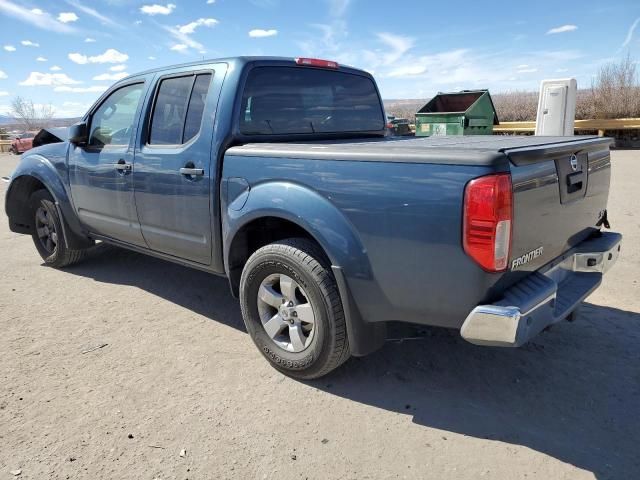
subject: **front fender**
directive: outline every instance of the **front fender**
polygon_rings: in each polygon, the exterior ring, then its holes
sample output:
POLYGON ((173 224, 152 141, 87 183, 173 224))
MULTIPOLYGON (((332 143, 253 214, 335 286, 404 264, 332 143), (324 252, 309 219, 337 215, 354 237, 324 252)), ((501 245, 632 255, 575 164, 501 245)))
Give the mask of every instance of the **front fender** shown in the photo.
POLYGON ((34 152, 22 158, 19 164, 11 176, 11 180, 5 196, 5 210, 11 224, 24 223, 29 197, 38 181, 47 189, 54 199, 57 207, 62 215, 67 242, 70 248, 83 248, 90 243, 84 234, 82 227, 77 217, 65 182, 67 177, 66 160, 58 158, 52 160, 38 153, 34 152), (38 180, 35 183, 32 179, 38 180))
POLYGON ((292 222, 307 231, 322 247, 333 264, 342 268, 347 278, 371 279, 371 269, 366 252, 354 228, 343 214, 327 199, 305 186, 285 181, 270 181, 253 186, 241 201, 245 202, 242 208, 236 210, 233 203, 225 205, 226 214, 223 220, 223 237, 225 265, 228 269, 229 250, 235 236, 241 228, 256 219, 266 217, 276 217, 292 222))

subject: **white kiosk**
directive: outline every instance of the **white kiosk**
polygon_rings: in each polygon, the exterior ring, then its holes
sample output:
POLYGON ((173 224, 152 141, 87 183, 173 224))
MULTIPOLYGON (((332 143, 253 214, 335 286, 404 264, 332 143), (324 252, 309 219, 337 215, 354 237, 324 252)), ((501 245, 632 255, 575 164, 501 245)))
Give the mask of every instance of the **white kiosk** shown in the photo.
POLYGON ((535 134, 549 136, 574 136, 574 130, 577 87, 577 81, 573 78, 568 79, 548 80, 543 80, 541 84, 539 98, 535 134))

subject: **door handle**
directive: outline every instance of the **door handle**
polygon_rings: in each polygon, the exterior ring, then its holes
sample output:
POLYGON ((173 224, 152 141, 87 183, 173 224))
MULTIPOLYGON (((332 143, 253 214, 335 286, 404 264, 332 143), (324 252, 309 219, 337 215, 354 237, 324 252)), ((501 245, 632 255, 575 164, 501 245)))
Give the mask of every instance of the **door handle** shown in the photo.
POLYGON ((204 169, 200 168, 196 168, 182 167, 179 171, 181 175, 190 176, 203 176, 204 174, 204 169))
POLYGON ((120 172, 125 173, 129 172, 133 169, 131 164, 127 164, 123 159, 120 159, 115 165, 116 170, 120 172))

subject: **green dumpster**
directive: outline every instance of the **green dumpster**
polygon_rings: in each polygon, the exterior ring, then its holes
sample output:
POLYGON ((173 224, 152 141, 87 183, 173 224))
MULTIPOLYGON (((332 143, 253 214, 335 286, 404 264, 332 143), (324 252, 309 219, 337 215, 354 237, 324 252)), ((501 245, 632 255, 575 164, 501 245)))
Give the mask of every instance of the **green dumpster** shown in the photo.
POLYGON ((494 126, 499 124, 497 114, 488 90, 480 90, 474 91, 464 90, 459 92, 439 93, 416 113, 416 136, 457 135, 492 135, 494 126))

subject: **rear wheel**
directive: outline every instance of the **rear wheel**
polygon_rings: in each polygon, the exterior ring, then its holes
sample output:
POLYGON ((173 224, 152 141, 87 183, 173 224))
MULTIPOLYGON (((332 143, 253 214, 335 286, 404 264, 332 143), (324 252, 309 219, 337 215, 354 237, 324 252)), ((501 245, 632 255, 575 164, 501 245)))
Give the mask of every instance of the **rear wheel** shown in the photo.
POLYGON ((244 322, 251 337, 266 359, 279 371, 296 378, 309 379, 321 377, 344 363, 350 356, 344 314, 337 287, 329 265, 320 249, 307 239, 288 239, 262 247, 251 256, 243 270, 240 287, 241 304, 244 322))
POLYGON ((30 198, 30 204, 33 221, 33 229, 32 238, 38 252, 46 264, 50 266, 59 268, 67 266, 77 262, 84 258, 85 250, 72 250, 67 248, 64 236, 64 232, 58 212, 53 199, 47 190, 42 189, 33 193, 30 198))

